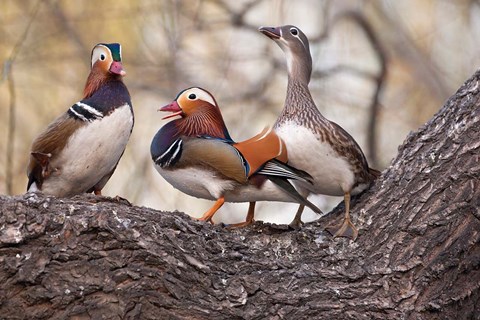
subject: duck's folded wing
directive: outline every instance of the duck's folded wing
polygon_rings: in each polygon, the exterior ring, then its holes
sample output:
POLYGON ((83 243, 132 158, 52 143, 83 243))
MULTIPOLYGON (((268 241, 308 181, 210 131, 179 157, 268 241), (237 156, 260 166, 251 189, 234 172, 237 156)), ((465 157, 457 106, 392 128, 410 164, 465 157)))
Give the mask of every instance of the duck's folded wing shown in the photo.
POLYGON ((241 154, 248 164, 247 176, 249 177, 258 171, 267 162, 273 159, 277 159, 285 163, 288 161, 287 150, 284 143, 278 135, 271 129, 265 128, 262 132, 247 140, 237 143, 232 144, 241 154))
POLYGON ((264 175, 269 177, 272 176, 288 179, 293 179, 298 181, 302 181, 306 183, 312 184, 313 180, 312 176, 306 172, 298 169, 280 161, 274 159, 267 162, 257 173, 258 174, 264 175))
POLYGON ((183 143, 182 157, 177 164, 177 166, 187 167, 188 166, 199 166, 206 167, 218 172, 221 175, 234 180, 240 183, 247 183, 246 166, 240 153, 229 143, 222 140, 198 138, 188 138, 182 137, 183 143))
POLYGON ((33 183, 41 184, 43 179, 41 173, 42 171, 48 163, 40 160, 38 155, 48 155, 49 158, 54 159, 65 146, 67 143, 70 137, 79 127, 84 125, 83 123, 76 121, 66 113, 64 113, 48 126, 45 131, 40 134, 32 143, 31 152, 29 162, 27 169, 28 182, 27 191, 33 183))

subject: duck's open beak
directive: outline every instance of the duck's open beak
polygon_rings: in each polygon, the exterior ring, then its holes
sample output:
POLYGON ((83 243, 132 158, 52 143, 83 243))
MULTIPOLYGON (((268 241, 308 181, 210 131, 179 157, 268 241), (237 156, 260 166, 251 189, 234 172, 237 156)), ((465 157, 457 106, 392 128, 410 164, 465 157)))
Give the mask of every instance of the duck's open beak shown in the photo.
POLYGON ((174 117, 178 115, 181 116, 183 113, 183 111, 175 100, 173 102, 158 109, 158 111, 167 112, 173 112, 173 113, 162 118, 162 120, 174 117))

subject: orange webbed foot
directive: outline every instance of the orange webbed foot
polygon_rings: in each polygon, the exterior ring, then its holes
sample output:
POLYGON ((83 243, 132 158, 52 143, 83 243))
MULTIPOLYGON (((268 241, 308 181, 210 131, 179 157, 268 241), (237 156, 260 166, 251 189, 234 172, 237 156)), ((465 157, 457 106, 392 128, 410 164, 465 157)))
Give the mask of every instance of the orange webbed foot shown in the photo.
POLYGON ((217 200, 211 208, 204 213, 202 217, 199 218, 195 218, 196 220, 201 221, 207 221, 211 223, 212 224, 214 224, 212 220, 213 217, 219 208, 223 205, 225 201, 223 196, 218 199, 217 200))

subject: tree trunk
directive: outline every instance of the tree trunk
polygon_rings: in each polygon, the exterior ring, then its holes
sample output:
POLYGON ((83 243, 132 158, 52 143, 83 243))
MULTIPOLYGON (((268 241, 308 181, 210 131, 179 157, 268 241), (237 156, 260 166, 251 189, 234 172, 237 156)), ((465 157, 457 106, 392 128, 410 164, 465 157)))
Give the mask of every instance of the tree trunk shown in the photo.
POLYGON ((12 197, 0 196, 0 318, 11 319, 277 319, 480 319, 480 85, 480 73, 475 73, 426 125, 408 136, 397 157, 372 188, 359 197, 352 207, 354 222, 361 231, 356 242, 338 238, 333 239, 323 231, 324 226, 343 215, 343 205, 338 206, 330 215, 307 225, 300 231, 288 231, 285 227, 259 223, 243 229, 231 230, 195 221, 181 213, 160 212, 149 208, 131 206, 121 201, 89 195, 67 199, 59 199, 34 194, 12 197))

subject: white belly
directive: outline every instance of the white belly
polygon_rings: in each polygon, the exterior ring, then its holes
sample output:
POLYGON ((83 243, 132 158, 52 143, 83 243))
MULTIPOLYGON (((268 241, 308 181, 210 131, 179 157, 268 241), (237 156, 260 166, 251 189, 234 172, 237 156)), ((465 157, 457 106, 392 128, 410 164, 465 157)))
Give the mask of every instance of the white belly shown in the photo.
POLYGON ((49 194, 53 194, 59 196, 70 196, 82 193, 93 187, 101 178, 111 172, 115 167, 124 151, 130 136, 133 123, 133 117, 128 104, 118 108, 109 115, 99 120, 94 121, 79 129, 71 136, 64 149, 59 155, 50 165, 54 168, 59 168, 42 184, 42 191, 49 194))
POLYGON ((207 171, 202 169, 192 168, 187 168, 171 170, 167 170, 155 165, 155 167, 162 177, 174 187, 184 193, 195 197, 204 199, 215 200, 224 195, 226 202, 274 201, 287 202, 295 202, 291 197, 269 180, 265 181, 260 188, 253 185, 243 185, 231 180, 226 180, 215 175, 214 171, 207 171))
POLYGON ((300 185, 313 193, 335 196, 343 196, 345 191, 349 191, 354 183, 354 175, 347 161, 339 157, 333 148, 327 143, 322 142, 308 129, 290 122, 283 125, 276 129, 276 133, 283 139, 287 147, 289 160, 288 164, 298 169, 308 172, 314 179, 314 185, 302 184, 300 185))

